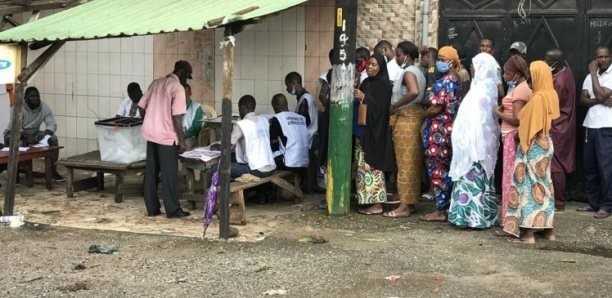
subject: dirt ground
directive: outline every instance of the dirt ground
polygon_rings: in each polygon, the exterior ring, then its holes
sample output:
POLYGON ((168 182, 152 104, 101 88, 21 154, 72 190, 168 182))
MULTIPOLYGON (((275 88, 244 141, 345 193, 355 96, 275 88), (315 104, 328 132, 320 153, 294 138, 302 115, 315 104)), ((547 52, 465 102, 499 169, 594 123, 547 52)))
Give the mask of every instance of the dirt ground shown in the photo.
MULTIPOLYGON (((458 230, 446 224, 422 223, 415 217, 395 220, 354 214, 344 217, 328 217, 315 208, 318 197, 311 197, 304 204, 278 203, 264 205, 248 204, 249 224, 241 229, 242 239, 225 242, 216 240, 212 233, 205 241, 200 238, 199 213, 188 219, 171 221, 161 218, 146 222, 141 197, 132 195, 117 207, 110 195, 82 192, 72 201, 67 201, 60 189, 50 192, 19 187, 18 210, 26 215, 26 219, 46 224, 30 224, 18 229, 0 227, 0 297, 74 296, 79 297, 259 297, 271 290, 285 290, 287 297, 442 297, 607 297, 612 290, 612 218, 598 222, 590 216, 571 211, 580 205, 571 203, 567 211, 556 216, 558 242, 542 241, 532 247, 512 243, 490 231, 458 230), (87 253, 90 244, 110 244, 119 246, 118 254, 108 255, 87 253)), ((419 205, 421 214, 431 209, 430 202, 419 205)))

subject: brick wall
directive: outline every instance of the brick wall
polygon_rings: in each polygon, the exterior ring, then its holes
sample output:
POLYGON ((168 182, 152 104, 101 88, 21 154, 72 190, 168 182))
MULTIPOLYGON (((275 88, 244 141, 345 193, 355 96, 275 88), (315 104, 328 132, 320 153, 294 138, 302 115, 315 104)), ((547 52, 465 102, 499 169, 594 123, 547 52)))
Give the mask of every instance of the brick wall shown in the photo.
MULTIPOLYGON (((403 40, 408 40, 419 44, 421 40, 422 26, 422 0, 361 0, 359 3, 357 41, 359 46, 365 46, 371 48, 381 39, 389 40, 394 45, 403 40)), ((427 39, 427 45, 436 47, 437 43, 438 11, 438 0, 430 0, 429 19, 429 35, 427 39)))

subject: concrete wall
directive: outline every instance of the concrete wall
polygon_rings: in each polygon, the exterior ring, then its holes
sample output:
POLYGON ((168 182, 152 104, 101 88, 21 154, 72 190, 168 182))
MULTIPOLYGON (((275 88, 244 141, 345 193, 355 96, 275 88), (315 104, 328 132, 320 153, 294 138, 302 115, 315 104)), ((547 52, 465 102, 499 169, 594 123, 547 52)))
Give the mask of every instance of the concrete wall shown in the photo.
MULTIPOLYGON (((30 82, 30 86, 36 86, 40 90, 43 101, 49 105, 56 115, 58 126, 57 134, 60 142, 65 147, 61 152, 61 156, 69 156, 97 149, 97 135, 94 124, 96 120, 114 116, 121 100, 127 96, 127 84, 133 81, 138 82, 145 90, 153 78, 153 37, 133 37, 131 38, 121 38, 67 42, 63 48, 42 68, 30 82)), ((43 50, 29 51, 28 62, 32 62, 43 50)))
MULTIPOLYGON (((283 12, 265 17, 258 23, 248 27, 236 36, 236 40, 233 87, 233 112, 237 113, 237 102, 242 95, 249 94, 253 95, 257 101, 257 113, 272 113, 271 102, 272 96, 277 93, 284 93, 289 100, 290 109, 296 105, 295 97, 288 95, 284 83, 284 76, 290 72, 296 71, 304 76, 305 34, 305 11, 302 5, 283 12)), ((223 78, 223 51, 219 50, 219 44, 223 39, 223 29, 217 29, 214 34, 216 47, 215 54, 215 103, 217 111, 221 111, 222 88, 223 78)))

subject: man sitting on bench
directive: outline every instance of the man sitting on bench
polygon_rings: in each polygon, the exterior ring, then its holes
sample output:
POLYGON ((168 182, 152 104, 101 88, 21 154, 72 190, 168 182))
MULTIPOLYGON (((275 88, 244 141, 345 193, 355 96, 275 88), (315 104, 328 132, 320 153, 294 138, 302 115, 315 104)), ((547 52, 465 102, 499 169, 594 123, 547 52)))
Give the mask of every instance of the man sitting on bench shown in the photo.
MULTIPOLYGON (((41 101, 39 90, 35 87, 31 86, 26 89, 24 97, 26 103, 23 107, 22 121, 22 130, 20 146, 28 146, 38 144, 41 140, 46 139, 46 143, 50 146, 58 146, 58 139, 55 133, 57 129, 57 123, 54 115, 48 105, 41 101), (44 132, 39 129, 44 122, 45 128, 44 132)), ((57 171, 56 165, 59 157, 59 150, 55 154, 52 158, 52 171, 53 179, 59 182, 66 181, 57 171)), ((5 132, 4 137, 4 141, 6 145, 10 144, 10 127, 5 132)))
POLYGON ((244 95, 239 99, 238 106, 241 119, 234 125, 231 135, 231 143, 235 150, 236 162, 232 162, 230 176, 234 179, 248 173, 261 178, 268 176, 276 169, 276 167, 270 145, 269 126, 269 120, 265 117, 254 114, 256 103, 254 96, 248 95, 244 95))
POLYGON ((306 168, 309 163, 309 136, 305 117, 294 112, 289 111, 286 97, 280 93, 273 96, 271 103, 275 114, 270 120, 270 139, 275 158, 276 166, 280 169, 296 170, 306 168))

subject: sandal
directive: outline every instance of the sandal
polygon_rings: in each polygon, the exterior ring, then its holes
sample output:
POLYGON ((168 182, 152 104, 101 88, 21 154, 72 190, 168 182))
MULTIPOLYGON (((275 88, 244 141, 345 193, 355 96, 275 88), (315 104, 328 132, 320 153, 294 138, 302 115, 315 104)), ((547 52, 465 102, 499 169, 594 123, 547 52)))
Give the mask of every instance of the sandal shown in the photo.
POLYGON ((383 213, 382 207, 380 210, 371 210, 368 208, 364 209, 361 209, 357 211, 359 213, 363 215, 379 215, 383 213))
POLYGON ((420 220, 428 222, 445 222, 449 219, 448 218, 446 214, 444 214, 443 218, 431 218, 435 215, 431 215, 434 213, 429 213, 431 214, 427 214, 421 217, 420 220))
POLYGON ((589 206, 586 207, 582 207, 575 210, 578 212, 587 212, 589 213, 598 212, 591 207, 589 206))
POLYGON ((405 213, 401 214, 397 212, 395 211, 397 210, 393 210, 382 214, 383 217, 392 218, 406 218, 411 216, 412 214, 412 212, 408 210, 405 213))

